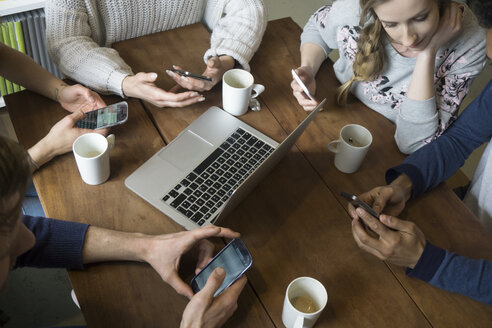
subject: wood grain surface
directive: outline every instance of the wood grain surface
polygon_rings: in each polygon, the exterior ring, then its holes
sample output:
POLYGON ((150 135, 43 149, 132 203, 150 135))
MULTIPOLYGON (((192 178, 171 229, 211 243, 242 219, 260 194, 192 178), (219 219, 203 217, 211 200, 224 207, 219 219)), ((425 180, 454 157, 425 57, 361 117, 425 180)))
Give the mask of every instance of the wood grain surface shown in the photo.
MULTIPOLYGON (((465 326, 488 327, 492 321, 492 308, 463 296, 440 290, 418 280, 406 277, 404 269, 387 264, 360 250, 352 238, 350 220, 339 192, 361 193, 383 183, 385 170, 404 160, 393 139, 394 125, 353 98, 344 109, 335 104, 334 95, 339 84, 330 63, 326 61, 317 77, 317 99, 327 98, 327 104, 310 125, 287 156, 220 225, 239 231, 253 256, 254 265, 247 274, 249 282, 240 298, 238 310, 225 326, 232 327, 282 327, 281 314, 285 290, 290 281, 300 276, 311 276, 321 281, 328 291, 328 304, 315 327, 461 327, 465 326), (326 149, 327 142, 337 138, 341 127, 350 123, 358 123, 368 128, 373 136, 373 143, 361 168, 354 174, 342 174, 333 166, 333 154, 326 149)), ((184 108, 160 108, 131 98, 128 122, 112 129, 117 142, 111 156, 111 177, 101 186, 88 186, 80 179, 72 153, 56 158, 34 175, 34 181, 47 216, 88 223, 113 229, 157 234, 181 231, 181 227, 124 187, 124 179, 212 105, 221 106, 221 83, 204 94, 206 101, 184 108)), ((148 265, 139 263, 108 263, 88 266, 85 271, 70 271, 70 277, 89 327, 177 327, 187 301, 175 293, 148 265)), ((265 37, 251 64, 256 83, 265 84, 266 90, 259 98, 263 109, 259 112, 249 112, 239 118, 280 143, 307 115, 292 96, 290 70, 300 64, 299 45, 300 28, 289 18, 269 22, 265 37)), ((442 186, 410 202, 401 217, 416 221, 432 243, 469 256, 492 259, 492 239, 447 186, 442 186)), ((209 33, 200 23, 182 28, 124 41, 113 45, 135 72, 158 72, 157 85, 168 91, 175 83, 164 71, 175 64, 198 74, 204 70, 203 54, 209 44, 209 33)), ((58 104, 25 90, 5 98, 19 141, 28 148, 47 133, 52 125, 67 113, 58 104)), ((183 262, 183 276, 190 280, 195 259, 190 255, 183 262)), ((117 97, 105 97, 108 104, 118 101, 117 97)))

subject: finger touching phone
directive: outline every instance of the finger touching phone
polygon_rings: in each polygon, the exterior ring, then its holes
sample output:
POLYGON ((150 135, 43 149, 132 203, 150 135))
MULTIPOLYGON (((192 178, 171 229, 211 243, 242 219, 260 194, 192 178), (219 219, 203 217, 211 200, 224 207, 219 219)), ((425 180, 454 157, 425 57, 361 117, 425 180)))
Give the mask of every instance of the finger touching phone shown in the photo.
POLYGON ((312 100, 314 100, 313 96, 312 96, 304 83, 300 78, 299 76, 293 68, 292 71, 292 75, 294 79, 301 87, 306 95, 312 100))

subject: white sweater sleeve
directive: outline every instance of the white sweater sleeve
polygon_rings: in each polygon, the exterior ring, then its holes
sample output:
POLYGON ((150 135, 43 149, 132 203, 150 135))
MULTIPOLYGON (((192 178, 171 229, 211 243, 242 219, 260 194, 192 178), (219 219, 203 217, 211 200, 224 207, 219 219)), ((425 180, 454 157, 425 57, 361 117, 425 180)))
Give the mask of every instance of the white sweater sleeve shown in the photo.
MULTIPOLYGON (((133 74, 131 68, 125 63, 116 50, 104 47, 93 40, 95 31, 94 25, 99 26, 96 20, 89 22, 89 17, 86 5, 83 0, 73 0, 69 1, 57 0, 49 0, 45 6, 47 25, 46 37, 48 50, 51 57, 63 74, 101 93, 115 93, 123 97, 121 85, 124 78, 128 75, 133 74)), ((98 16, 92 13, 91 17, 98 16)))
POLYGON ((240 63, 245 70, 250 70, 249 62, 258 48, 267 25, 267 16, 265 7, 262 0, 209 0, 205 12, 204 21, 212 31, 211 40, 211 45, 204 55, 205 63, 211 56, 218 55, 230 55, 240 63))

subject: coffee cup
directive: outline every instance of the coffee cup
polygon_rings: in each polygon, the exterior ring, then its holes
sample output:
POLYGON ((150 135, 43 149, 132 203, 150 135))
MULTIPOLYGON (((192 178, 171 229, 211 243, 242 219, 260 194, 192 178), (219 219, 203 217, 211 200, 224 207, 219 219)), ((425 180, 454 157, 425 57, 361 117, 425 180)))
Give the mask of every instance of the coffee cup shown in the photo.
POLYGON ((291 282, 287 288, 284 300, 284 303, 282 315, 282 323, 288 328, 309 328, 313 327, 326 305, 328 300, 328 295, 323 285, 316 279, 308 277, 299 277, 291 282))
POLYGON ((72 148, 79 172, 84 182, 90 185, 97 185, 106 181, 109 177, 110 173, 109 154, 114 146, 115 138, 113 134, 105 137, 97 133, 87 133, 77 138, 74 142, 72 148))
POLYGON ((341 130, 339 139, 332 141, 328 144, 328 149, 334 153, 335 153, 335 157, 334 162, 337 169, 345 173, 353 173, 359 168, 367 153, 372 142, 372 134, 364 127, 357 124, 350 124, 345 126, 341 130))
POLYGON ((223 74, 222 88, 223 94, 222 92, 223 106, 224 110, 235 116, 239 116, 246 113, 251 99, 255 98, 265 90, 264 86, 260 84, 254 84, 254 78, 250 72, 240 69, 232 69, 223 74))

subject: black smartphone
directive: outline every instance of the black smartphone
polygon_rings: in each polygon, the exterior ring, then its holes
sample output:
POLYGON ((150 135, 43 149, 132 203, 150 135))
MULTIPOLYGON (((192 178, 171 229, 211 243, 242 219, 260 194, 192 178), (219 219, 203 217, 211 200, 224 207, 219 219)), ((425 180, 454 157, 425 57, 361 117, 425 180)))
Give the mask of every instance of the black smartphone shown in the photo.
POLYGON ((189 72, 188 71, 180 70, 172 68, 172 69, 169 70, 182 76, 205 80, 208 81, 212 81, 212 78, 211 78, 207 76, 200 75, 189 72))
POLYGON ((220 251, 191 281, 191 287, 194 293, 196 293, 204 287, 211 273, 218 267, 222 267, 226 272, 226 277, 221 285, 214 295, 214 297, 220 294, 224 290, 234 283, 238 279, 252 266, 252 256, 244 243, 240 238, 235 238, 220 251))
POLYGON ((341 192, 341 195, 347 199, 355 208, 360 207, 373 216, 379 219, 380 214, 375 211, 371 207, 356 196, 345 192, 341 192))
POLYGON ((107 128, 119 124, 126 122, 128 115, 128 106, 127 102, 123 101, 118 103, 110 105, 106 107, 87 112, 85 118, 76 122, 76 126, 80 128, 91 129, 98 129, 107 128))

